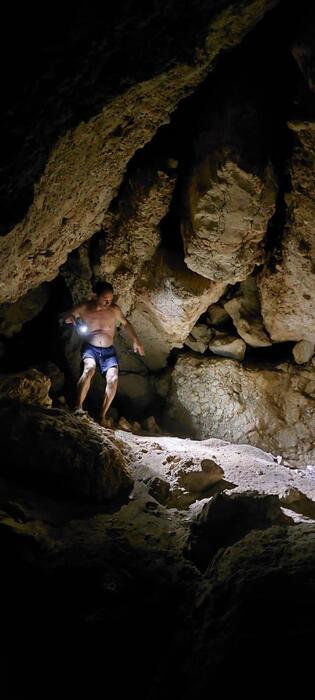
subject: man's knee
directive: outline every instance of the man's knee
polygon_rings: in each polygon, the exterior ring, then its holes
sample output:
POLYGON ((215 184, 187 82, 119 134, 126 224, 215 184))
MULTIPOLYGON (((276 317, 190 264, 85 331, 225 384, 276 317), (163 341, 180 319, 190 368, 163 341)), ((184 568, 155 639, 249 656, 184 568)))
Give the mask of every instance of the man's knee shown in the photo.
POLYGON ((107 378, 107 384, 108 388, 113 390, 114 389, 117 387, 118 381, 118 376, 111 376, 107 378))
POLYGON ((85 378, 90 378, 90 379, 94 376, 96 368, 94 365, 88 365, 84 367, 82 376, 85 378))

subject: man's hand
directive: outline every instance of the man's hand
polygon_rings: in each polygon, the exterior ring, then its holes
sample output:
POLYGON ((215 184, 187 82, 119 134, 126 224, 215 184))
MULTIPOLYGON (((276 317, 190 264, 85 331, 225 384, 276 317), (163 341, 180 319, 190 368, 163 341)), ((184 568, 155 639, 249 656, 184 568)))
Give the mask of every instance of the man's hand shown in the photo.
POLYGON ((140 342, 136 340, 133 343, 133 348, 134 352, 140 354, 138 355, 144 356, 144 349, 140 342))

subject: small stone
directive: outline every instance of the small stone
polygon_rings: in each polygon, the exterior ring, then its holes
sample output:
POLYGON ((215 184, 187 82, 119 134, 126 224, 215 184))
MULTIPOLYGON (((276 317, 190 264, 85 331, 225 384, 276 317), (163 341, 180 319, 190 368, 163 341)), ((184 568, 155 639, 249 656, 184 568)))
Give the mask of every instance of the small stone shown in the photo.
POLYGON ((311 359, 314 354, 314 344, 306 340, 301 340, 295 344, 292 351, 294 359, 297 364, 303 364, 307 362, 311 359))

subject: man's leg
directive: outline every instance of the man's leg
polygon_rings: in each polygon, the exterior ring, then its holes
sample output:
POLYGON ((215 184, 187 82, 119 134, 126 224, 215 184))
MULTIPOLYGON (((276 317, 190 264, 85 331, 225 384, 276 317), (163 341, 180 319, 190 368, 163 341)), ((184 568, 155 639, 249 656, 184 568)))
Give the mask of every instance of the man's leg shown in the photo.
POLYGON ((82 409, 83 403, 90 387, 91 381, 93 377, 95 372, 96 366, 94 359, 90 358, 86 358, 84 361, 84 366, 82 374, 77 384, 77 390, 76 409, 82 409))
POLYGON ((116 366, 108 369, 106 373, 106 386, 105 395, 101 411, 100 423, 102 424, 105 420, 106 415, 113 400, 115 396, 117 390, 118 382, 118 367, 116 366))

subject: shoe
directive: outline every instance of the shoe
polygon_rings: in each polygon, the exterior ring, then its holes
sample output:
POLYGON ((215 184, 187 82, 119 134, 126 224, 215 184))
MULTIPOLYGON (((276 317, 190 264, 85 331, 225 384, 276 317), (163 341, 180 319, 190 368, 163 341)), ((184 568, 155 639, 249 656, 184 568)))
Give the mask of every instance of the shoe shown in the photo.
POLYGON ((88 412, 81 408, 76 408, 74 411, 74 415, 78 417, 82 417, 87 416, 88 418, 88 412))

